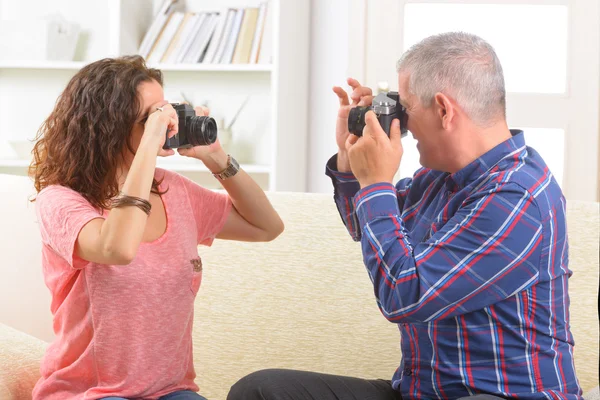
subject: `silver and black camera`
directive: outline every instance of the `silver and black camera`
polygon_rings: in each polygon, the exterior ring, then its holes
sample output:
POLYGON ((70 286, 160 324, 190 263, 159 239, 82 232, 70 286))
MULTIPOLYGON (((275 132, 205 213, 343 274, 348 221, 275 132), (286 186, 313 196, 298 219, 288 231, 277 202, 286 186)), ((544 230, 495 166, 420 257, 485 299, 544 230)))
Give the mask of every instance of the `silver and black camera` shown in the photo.
POLYGON ((209 145, 215 142, 217 137, 217 126, 216 122, 213 118, 206 116, 197 116, 193 108, 187 104, 182 104, 172 103, 173 108, 176 110, 178 117, 178 133, 169 139, 168 135, 163 147, 164 149, 181 148, 187 148, 205 145, 209 145))
POLYGON ((374 97, 371 106, 363 107, 356 107, 351 109, 348 118, 348 124, 349 132, 357 136, 362 136, 365 125, 365 116, 367 112, 371 110, 375 113, 380 124, 388 136, 390 135, 390 129, 393 119, 398 118, 400 122, 401 137, 407 136, 407 123, 408 117, 406 113, 406 109, 400 104, 398 92, 390 91, 386 93, 381 93, 374 97))

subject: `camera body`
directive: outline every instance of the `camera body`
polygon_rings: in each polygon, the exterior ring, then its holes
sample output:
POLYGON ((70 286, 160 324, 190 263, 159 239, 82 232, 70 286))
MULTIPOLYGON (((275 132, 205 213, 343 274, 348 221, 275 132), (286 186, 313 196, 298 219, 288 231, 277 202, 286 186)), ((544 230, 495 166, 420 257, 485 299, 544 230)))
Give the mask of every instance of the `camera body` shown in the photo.
POLYGON ((363 107, 356 107, 351 109, 348 118, 348 124, 349 132, 357 136, 362 136, 363 130, 365 126, 365 116, 367 112, 371 110, 375 113, 380 124, 388 136, 390 135, 390 130, 393 119, 398 118, 400 122, 401 133, 401 137, 407 136, 407 123, 408 117, 406 113, 406 109, 400 104, 400 99, 398 93, 393 91, 388 92, 378 94, 373 100, 371 106, 363 107))
POLYGON ((176 110, 178 118, 178 133, 169 139, 167 131, 167 136, 163 149, 184 148, 188 148, 205 145, 209 145, 215 142, 217 137, 217 126, 216 122, 213 118, 205 116, 197 116, 193 108, 187 104, 172 103, 173 108, 176 110))

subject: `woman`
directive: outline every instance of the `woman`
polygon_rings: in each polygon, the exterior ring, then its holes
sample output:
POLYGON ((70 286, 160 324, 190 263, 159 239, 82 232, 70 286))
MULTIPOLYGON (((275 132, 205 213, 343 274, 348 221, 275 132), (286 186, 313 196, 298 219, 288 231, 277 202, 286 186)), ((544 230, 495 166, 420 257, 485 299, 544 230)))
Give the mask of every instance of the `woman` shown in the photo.
MULTIPOLYGON (((38 193, 35 200, 43 246, 43 269, 46 283, 51 292, 56 340, 50 345, 42 362, 41 377, 33 391, 33 399, 96 399, 100 398, 203 399, 197 392, 192 354, 193 303, 202 278, 202 264, 197 251, 197 244, 210 245, 214 238, 245 241, 271 241, 283 231, 283 223, 259 187, 223 150, 217 141, 213 145, 177 150, 181 155, 200 159, 222 184, 228 194, 210 192, 178 174, 156 168, 156 157, 174 155, 174 150, 164 150, 165 132, 171 137, 178 132, 177 114, 163 96, 161 71, 147 68, 141 56, 99 60, 86 66, 72 78, 38 135, 31 171, 38 193)), ((196 113, 207 116, 206 110, 197 108, 196 113)))

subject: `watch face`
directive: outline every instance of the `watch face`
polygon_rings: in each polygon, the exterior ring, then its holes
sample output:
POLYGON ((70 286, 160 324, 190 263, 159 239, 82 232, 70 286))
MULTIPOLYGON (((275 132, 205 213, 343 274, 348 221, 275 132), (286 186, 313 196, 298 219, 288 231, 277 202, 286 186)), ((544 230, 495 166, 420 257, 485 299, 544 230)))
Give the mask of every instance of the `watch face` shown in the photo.
POLYGON ((228 178, 233 176, 237 173, 239 169, 239 165, 237 161, 232 157, 230 157, 230 162, 226 170, 218 176, 222 179, 228 178))

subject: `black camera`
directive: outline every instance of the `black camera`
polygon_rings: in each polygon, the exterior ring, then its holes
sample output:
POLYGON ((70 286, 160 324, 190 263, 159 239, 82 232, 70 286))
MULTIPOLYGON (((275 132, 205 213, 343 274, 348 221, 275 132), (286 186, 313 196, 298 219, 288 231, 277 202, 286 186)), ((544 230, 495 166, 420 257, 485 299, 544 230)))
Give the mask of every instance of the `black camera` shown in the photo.
POLYGON ((401 137, 407 136, 407 122, 408 118, 405 107, 400 104, 398 92, 390 91, 378 94, 373 100, 371 106, 363 107, 356 107, 351 109, 348 118, 348 124, 349 132, 357 136, 362 136, 365 125, 365 116, 367 112, 371 110, 375 113, 380 124, 388 136, 390 135, 390 130, 393 119, 398 118, 400 122, 401 133, 401 137))
POLYGON ((164 149, 181 148, 188 148, 205 145, 209 145, 215 142, 217 137, 217 126, 216 122, 213 118, 206 116, 197 116, 193 108, 187 104, 176 104, 171 104, 176 111, 178 116, 178 125, 179 129, 177 134, 169 139, 167 131, 167 138, 163 147, 164 149))

